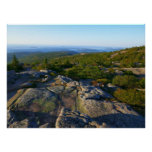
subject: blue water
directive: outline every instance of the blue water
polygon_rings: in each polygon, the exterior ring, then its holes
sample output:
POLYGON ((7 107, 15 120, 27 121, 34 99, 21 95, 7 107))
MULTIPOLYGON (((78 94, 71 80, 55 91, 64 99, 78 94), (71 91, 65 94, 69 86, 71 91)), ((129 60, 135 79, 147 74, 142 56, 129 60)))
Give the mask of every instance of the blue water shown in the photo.
POLYGON ((27 45, 8 45, 7 50, 8 53, 12 53, 15 52, 13 53, 22 52, 49 52, 66 51, 73 51, 78 53, 97 52, 109 52, 119 50, 124 48, 118 47, 108 47, 86 46, 37 46, 31 45, 33 46, 27 45))

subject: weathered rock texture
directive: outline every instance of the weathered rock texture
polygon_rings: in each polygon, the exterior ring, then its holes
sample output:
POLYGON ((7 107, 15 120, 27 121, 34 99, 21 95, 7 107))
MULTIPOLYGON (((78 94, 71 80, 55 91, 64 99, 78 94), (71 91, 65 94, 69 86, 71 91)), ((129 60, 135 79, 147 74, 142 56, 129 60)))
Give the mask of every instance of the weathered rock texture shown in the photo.
POLYGON ((99 87, 95 87, 90 85, 89 81, 82 81, 78 82, 64 76, 58 75, 57 77, 53 77, 49 75, 49 71, 41 70, 40 72, 32 71, 22 72, 17 74, 12 71, 12 77, 8 75, 8 94, 11 94, 10 98, 8 98, 8 103, 7 107, 8 111, 7 118, 8 121, 7 126, 10 128, 48 128, 52 127, 61 128, 105 128, 109 127, 116 128, 137 128, 135 127, 142 128, 145 126, 145 119, 136 112, 129 106, 123 103, 116 101, 109 93, 104 91, 99 87), (33 82, 37 84, 33 88, 33 82), (14 94, 10 93, 15 90, 14 94))

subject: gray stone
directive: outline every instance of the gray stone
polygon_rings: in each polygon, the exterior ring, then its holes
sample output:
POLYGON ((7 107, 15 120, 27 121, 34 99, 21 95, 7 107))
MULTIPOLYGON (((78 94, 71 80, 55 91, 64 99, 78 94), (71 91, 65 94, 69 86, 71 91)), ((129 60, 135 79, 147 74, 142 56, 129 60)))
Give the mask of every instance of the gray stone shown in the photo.
POLYGON ((68 87, 74 87, 79 86, 79 82, 76 81, 72 81, 68 83, 65 85, 68 87))
POLYGON ((95 125, 91 125, 92 120, 93 121, 88 115, 86 118, 84 114, 84 116, 80 115, 80 112, 76 111, 72 111, 68 109, 64 108, 62 108, 58 118, 57 117, 56 124, 56 128, 86 128, 84 127, 89 128, 97 128, 97 124, 95 125))
POLYGON ((81 90, 82 90, 80 94, 84 96, 85 97, 87 98, 85 99, 90 99, 88 98, 93 99, 108 98, 113 98, 112 95, 111 95, 108 93, 102 90, 98 87, 90 86, 81 86, 81 90))
POLYGON ((57 94, 59 94, 63 92, 65 88, 64 86, 56 86, 52 87, 48 87, 47 89, 57 94))
POLYGON ((10 110, 7 110, 7 126, 9 126, 16 121, 16 117, 14 113, 10 110))
POLYGON ((76 87, 65 87, 64 93, 66 93, 64 94, 70 93, 76 89, 76 87))
POLYGON ((71 80, 72 82, 72 79, 64 76, 58 75, 56 79, 62 84, 65 84, 70 82, 71 80))
POLYGON ((55 73, 56 73, 56 72, 52 70, 47 70, 43 69, 41 70, 40 71, 40 72, 45 73, 47 74, 52 72, 55 73))
MULTIPOLYGON (((136 112, 128 105, 117 101, 113 101, 112 96, 108 92, 104 91, 99 87, 95 87, 90 85, 90 80, 82 81, 78 82, 71 79, 67 77, 59 75, 55 78, 48 75, 48 71, 43 71, 39 72, 33 71, 27 71, 18 73, 12 72, 12 78, 10 72, 8 77, 11 78, 8 80, 14 80, 14 84, 8 85, 8 87, 11 91, 16 88, 17 93, 9 99, 8 104, 8 108, 9 109, 7 116, 8 123, 8 127, 14 128, 35 127, 45 128, 49 127, 68 128, 105 128, 110 127, 117 128, 121 127, 122 128, 127 127, 129 128, 134 127, 143 128, 145 125, 145 119, 136 112), (19 89, 21 88, 32 87, 32 82, 33 80, 38 83, 37 88, 19 89), (72 111, 66 108, 69 108, 78 111, 72 111), (44 83, 40 83, 48 81, 50 82, 44 83), (63 109, 60 111, 61 107, 63 109)), ((118 88, 112 84, 108 84, 106 88, 118 88)))
POLYGON ((121 88, 110 83, 108 83, 107 86, 108 88, 114 91, 118 89, 119 88, 121 88))
POLYGON ((29 120, 27 119, 25 119, 21 121, 16 121, 10 125, 9 126, 8 128, 28 128, 29 126, 29 120))
POLYGON ((38 126, 36 122, 32 120, 32 121, 28 119, 23 119, 25 120, 17 121, 13 122, 12 124, 7 127, 9 128, 37 128, 38 126))
POLYGON ((133 128, 141 128, 145 127, 145 121, 143 117, 141 116, 136 112, 129 106, 126 104, 115 101, 116 102, 102 100, 88 99, 88 100, 79 96, 79 101, 78 110, 81 112, 86 114, 92 118, 94 118, 97 122, 101 123, 100 124, 102 128, 102 123, 104 122, 108 125, 106 126, 117 128, 126 128, 124 127, 133 128))
POLYGON ((33 86, 33 83, 31 82, 26 82, 22 84, 21 83, 21 88, 29 88, 33 86))
POLYGON ((43 69, 45 70, 40 70, 40 72, 47 73, 49 73, 49 70, 47 70, 43 69))
MULTIPOLYGON (((56 100, 58 100, 56 95, 52 92, 47 90, 48 89, 40 88, 28 88, 30 89, 26 89, 22 95, 17 99, 11 100, 12 104, 13 102, 12 107, 14 107, 14 105, 17 109, 24 108, 25 110, 27 109, 32 111, 36 109, 38 109, 35 111, 42 111, 40 110, 44 107, 40 107, 43 105, 47 102, 56 102, 56 100), (30 105, 32 106, 33 104, 33 107, 29 107, 30 105)), ((11 110, 11 107, 10 108, 11 110)))
POLYGON ((52 78, 48 75, 44 75, 44 78, 42 78, 42 82, 46 82, 50 80, 52 78))

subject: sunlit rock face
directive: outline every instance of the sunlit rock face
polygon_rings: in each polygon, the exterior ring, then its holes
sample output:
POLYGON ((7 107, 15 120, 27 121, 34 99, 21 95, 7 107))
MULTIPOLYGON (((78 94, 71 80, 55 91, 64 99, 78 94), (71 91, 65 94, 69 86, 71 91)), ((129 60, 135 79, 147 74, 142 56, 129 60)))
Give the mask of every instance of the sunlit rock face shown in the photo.
MULTIPOLYGON (((145 123, 144 118, 132 109, 129 105, 123 103, 117 102, 111 94, 104 90, 99 87, 92 86, 89 82, 85 81, 86 82, 72 80, 72 79, 61 75, 53 76, 49 75, 50 71, 40 70, 39 72, 33 71, 27 71, 18 73, 12 72, 12 76, 9 76, 8 83, 8 102, 7 107, 8 111, 7 118, 7 126, 10 128, 68 128, 105 128, 109 127, 116 128, 143 128, 145 123)), ((107 87, 115 87, 110 85, 107 87)))

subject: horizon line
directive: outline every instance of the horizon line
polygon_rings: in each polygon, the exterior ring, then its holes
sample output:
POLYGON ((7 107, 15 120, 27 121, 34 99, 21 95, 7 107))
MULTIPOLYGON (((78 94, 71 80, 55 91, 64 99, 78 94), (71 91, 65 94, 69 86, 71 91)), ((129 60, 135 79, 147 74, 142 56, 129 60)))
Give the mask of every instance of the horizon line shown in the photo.
POLYGON ((13 46, 17 45, 20 46, 18 45, 23 46, 49 46, 64 47, 69 47, 67 46, 72 47, 108 47, 106 48, 110 47, 110 48, 112 47, 117 48, 115 47, 119 47, 123 48, 121 47, 125 48, 138 47, 145 46, 145 44, 141 45, 137 45, 127 46, 109 46, 95 45, 63 45, 55 44, 57 45, 53 44, 55 45, 51 44, 7 44, 7 46, 10 45, 15 45, 13 46))

